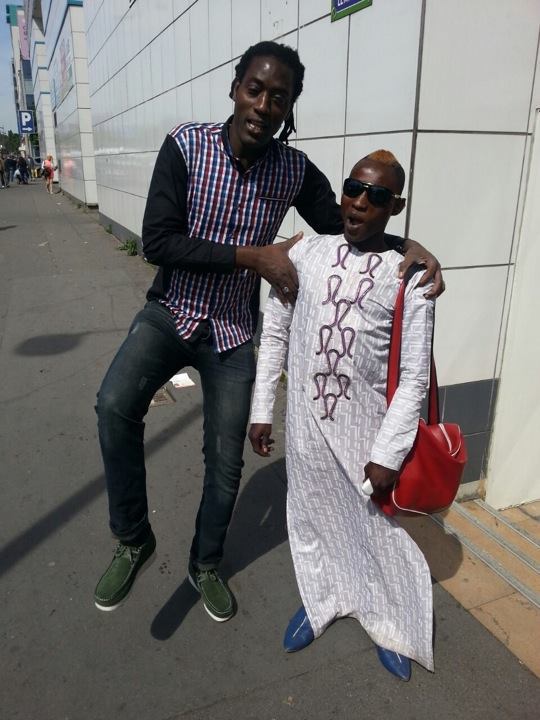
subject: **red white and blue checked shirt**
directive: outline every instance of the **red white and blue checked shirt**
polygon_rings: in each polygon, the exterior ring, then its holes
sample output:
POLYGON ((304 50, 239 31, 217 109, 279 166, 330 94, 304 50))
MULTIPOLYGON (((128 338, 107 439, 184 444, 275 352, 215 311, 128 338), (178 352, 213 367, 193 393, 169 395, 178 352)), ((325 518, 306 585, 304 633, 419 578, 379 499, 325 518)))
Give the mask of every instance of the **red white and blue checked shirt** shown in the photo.
POLYGON ((160 268, 147 299, 161 301, 173 314, 178 334, 188 340, 202 320, 210 323, 215 351, 223 352, 252 339, 256 326, 254 291, 258 289, 258 276, 252 271, 235 267, 236 246, 263 246, 272 243, 289 207, 295 206, 307 223, 320 234, 338 234, 344 231, 339 207, 327 179, 303 153, 274 139, 263 156, 246 171, 232 153, 228 137, 228 123, 211 124, 190 123, 177 126, 166 138, 158 155, 149 191, 143 224, 143 249, 145 257, 160 268))

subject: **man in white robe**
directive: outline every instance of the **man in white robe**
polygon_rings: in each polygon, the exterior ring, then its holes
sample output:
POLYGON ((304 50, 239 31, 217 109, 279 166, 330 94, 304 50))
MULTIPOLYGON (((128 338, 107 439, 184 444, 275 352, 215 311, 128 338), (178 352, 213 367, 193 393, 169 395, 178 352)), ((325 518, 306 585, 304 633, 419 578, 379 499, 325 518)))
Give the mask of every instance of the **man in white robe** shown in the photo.
POLYGON ((375 643, 383 666, 402 679, 410 679, 410 658, 433 671, 432 630, 432 591, 430 573, 425 558, 410 536, 362 493, 362 485, 368 477, 377 495, 391 488, 415 438, 421 403, 427 389, 434 302, 418 284, 423 272, 413 274, 406 287, 399 387, 388 409, 385 396, 389 344, 394 307, 400 282, 398 276, 399 254, 385 245, 384 232, 388 219, 403 210, 404 171, 389 151, 377 151, 358 162, 344 184, 341 205, 345 235, 304 237, 288 253, 299 275, 299 294, 295 305, 283 305, 273 290, 266 305, 249 435, 254 451, 266 457, 270 451, 274 395, 288 349, 286 456, 288 483, 287 518, 292 557, 303 605, 291 621, 284 637, 287 651, 301 650, 339 617, 355 616, 375 643))

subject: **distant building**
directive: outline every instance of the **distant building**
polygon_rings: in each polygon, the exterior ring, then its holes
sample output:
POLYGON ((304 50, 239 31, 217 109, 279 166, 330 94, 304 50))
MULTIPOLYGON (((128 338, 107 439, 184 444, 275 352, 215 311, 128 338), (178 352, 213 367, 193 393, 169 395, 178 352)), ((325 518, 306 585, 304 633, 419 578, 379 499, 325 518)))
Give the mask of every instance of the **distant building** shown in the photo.
MULTIPOLYGON (((10 28, 10 33, 12 49, 12 71, 15 106, 18 118, 20 110, 28 110, 35 113, 35 106, 32 81, 32 76, 25 11, 23 7, 15 4, 7 4, 6 9, 6 21, 10 28)), ((26 154, 31 155, 39 154, 39 147, 30 147, 30 138, 26 135, 22 135, 22 145, 26 154)))
POLYGON ((49 80, 49 72, 47 62, 41 4, 40 0, 25 0, 24 9, 27 22, 28 42, 32 76, 32 84, 35 103, 35 110, 37 129, 39 136, 40 159, 44 160, 49 153, 57 161, 56 145, 54 131, 49 80))
POLYGON ((33 82, 37 99, 36 106, 41 142, 45 148, 44 155, 51 154, 58 166, 60 184, 63 191, 87 205, 97 205, 97 197, 93 137, 88 86, 88 71, 83 8, 83 0, 25 0, 26 16, 31 19, 30 38, 33 82))

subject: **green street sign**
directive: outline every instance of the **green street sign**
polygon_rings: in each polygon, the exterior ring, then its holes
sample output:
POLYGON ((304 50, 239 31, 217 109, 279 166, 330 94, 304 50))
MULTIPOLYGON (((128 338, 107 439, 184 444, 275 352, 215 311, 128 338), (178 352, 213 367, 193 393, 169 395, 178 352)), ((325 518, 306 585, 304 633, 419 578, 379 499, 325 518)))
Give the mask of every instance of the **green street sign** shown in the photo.
POLYGON ((331 0, 331 21, 333 22, 372 5, 372 0, 331 0))

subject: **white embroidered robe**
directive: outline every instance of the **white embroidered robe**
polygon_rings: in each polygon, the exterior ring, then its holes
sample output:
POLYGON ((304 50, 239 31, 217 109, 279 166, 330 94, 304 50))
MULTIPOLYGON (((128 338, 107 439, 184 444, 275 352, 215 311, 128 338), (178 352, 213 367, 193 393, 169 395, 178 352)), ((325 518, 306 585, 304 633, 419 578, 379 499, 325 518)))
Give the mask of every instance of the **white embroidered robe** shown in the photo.
POLYGON ((397 470, 412 446, 427 385, 434 302, 424 299, 425 288, 418 288, 419 272, 407 284, 404 315, 400 385, 388 410, 385 398, 388 348, 394 305, 398 290, 397 267, 402 258, 394 251, 367 254, 347 244, 343 236, 313 236, 302 239, 289 252, 298 273, 300 288, 296 306, 284 308, 272 291, 266 305, 252 409, 251 423, 271 423, 276 388, 289 347, 286 434, 286 461, 288 480, 287 515, 289 539, 300 593, 316 638, 338 617, 354 616, 376 644, 407 656, 433 671, 432 636, 432 589, 429 569, 421 550, 395 521, 382 513, 361 491, 365 464, 369 461, 397 470))

